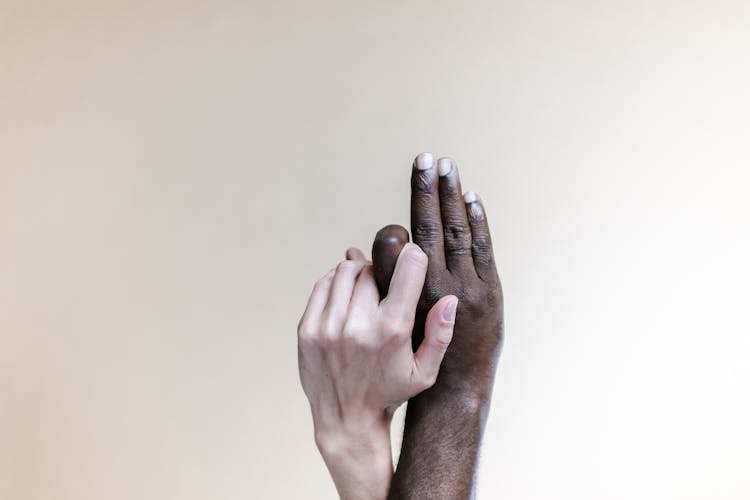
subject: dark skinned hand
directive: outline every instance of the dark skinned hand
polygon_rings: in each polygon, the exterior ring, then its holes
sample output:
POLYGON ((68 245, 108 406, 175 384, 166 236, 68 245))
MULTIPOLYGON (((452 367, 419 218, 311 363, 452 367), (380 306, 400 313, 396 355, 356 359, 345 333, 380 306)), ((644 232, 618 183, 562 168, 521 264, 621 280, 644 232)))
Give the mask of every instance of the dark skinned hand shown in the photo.
MULTIPOLYGON (((426 313, 442 297, 449 294, 456 295, 459 299, 453 339, 444 358, 434 391, 459 391, 462 395, 475 396, 482 400, 489 400, 497 361, 503 342, 503 300, 501 286, 495 264, 490 233, 484 208, 480 199, 472 191, 463 196, 456 164, 451 158, 440 158, 437 163, 430 153, 422 153, 414 161, 411 177, 411 227, 414 241, 428 256, 428 271, 418 308, 413 331, 413 345, 418 346, 423 339, 426 313)), ((402 247, 409 241, 409 233, 402 226, 390 225, 380 230, 375 237, 372 253, 375 276, 381 296, 386 295, 395 264, 402 247)))

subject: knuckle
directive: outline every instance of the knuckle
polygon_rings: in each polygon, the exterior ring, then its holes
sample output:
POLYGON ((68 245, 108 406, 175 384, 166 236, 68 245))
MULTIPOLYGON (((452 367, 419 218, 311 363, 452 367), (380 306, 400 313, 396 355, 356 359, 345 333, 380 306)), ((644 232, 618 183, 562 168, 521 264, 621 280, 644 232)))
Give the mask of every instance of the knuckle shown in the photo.
POLYGON ((378 349, 378 340, 376 336, 372 335, 372 330, 371 326, 368 322, 361 319, 351 319, 345 324, 343 331, 343 341, 349 349, 354 349, 358 351, 373 351, 378 349))
POLYGON ((471 315, 486 315, 487 311, 494 310, 497 306, 499 302, 498 292, 492 287, 483 287, 482 289, 470 294, 466 304, 467 312, 471 315))
POLYGON ((472 241, 472 249, 477 252, 488 252, 491 248, 491 242, 489 237, 485 234, 474 234, 472 241))
POLYGON ((386 338, 394 342, 400 342, 404 341, 410 337, 413 325, 413 321, 403 318, 390 318, 386 323, 384 330, 386 338))
POLYGON ((431 220, 422 220, 414 225, 413 230, 413 235, 420 238, 427 239, 437 239, 439 234, 439 229, 438 225, 435 221, 431 220))
POLYGON ((337 273, 347 273, 352 271, 358 267, 358 262, 351 260, 342 260, 337 266, 337 273))
POLYGON ((429 169, 425 170, 415 170, 411 180, 411 187, 413 193, 421 195, 428 195, 432 193, 434 189, 434 169, 429 169))
POLYGON ((308 324, 303 322, 299 322, 297 330, 298 338, 300 342, 308 343, 314 336, 314 329, 310 328, 308 324))
POLYGON ((443 328, 449 331, 438 332, 433 338, 433 342, 440 351, 444 353, 447 349, 451 342, 452 338, 451 332, 454 324, 444 321, 443 324, 443 328))
POLYGON ((467 226, 461 221, 448 221, 444 226, 444 236, 446 252, 452 255, 464 255, 470 253, 472 242, 470 232, 467 226))
POLYGON ((463 221, 454 219, 450 219, 444 222, 444 236, 449 239, 456 240, 467 240, 470 236, 469 229, 463 221))
POLYGON ((317 280, 314 285, 313 288, 314 291, 319 291, 320 289, 325 287, 329 285, 332 279, 332 273, 329 273, 317 280))
POLYGON ((343 337, 346 341, 350 343, 355 342, 362 337, 365 330, 364 326, 361 321, 354 319, 349 319, 345 324, 343 330, 343 337))

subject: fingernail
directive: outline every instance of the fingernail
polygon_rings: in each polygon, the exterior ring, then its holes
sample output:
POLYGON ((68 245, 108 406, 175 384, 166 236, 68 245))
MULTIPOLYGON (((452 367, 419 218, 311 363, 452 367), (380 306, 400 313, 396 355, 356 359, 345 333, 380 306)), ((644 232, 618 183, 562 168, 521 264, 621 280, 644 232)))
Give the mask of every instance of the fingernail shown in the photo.
POLYGON ((415 246, 416 245, 410 242, 407 242, 401 249, 399 256, 402 254, 403 254, 409 250, 411 246, 415 246))
POLYGON ((407 242, 402 248, 400 254, 402 254, 406 252, 414 252, 422 254, 423 252, 421 248, 416 244, 411 242, 407 242))
POLYGON ((442 158, 438 160, 438 176, 445 176, 450 173, 453 168, 453 161, 449 158, 442 158))
POLYGON ((480 203, 471 203, 468 210, 468 214, 472 219, 479 220, 483 219, 484 217, 482 206, 480 203))
POLYGON ((464 194, 464 201, 467 203, 472 203, 476 202, 478 198, 476 194, 472 191, 469 191, 464 194))
POLYGON ((432 154, 427 152, 425 152, 418 155, 416 161, 416 167, 420 170, 424 170, 432 168, 434 164, 434 158, 432 154))
POLYGON ((443 313, 443 321, 450 323, 454 323, 456 315, 458 300, 457 296, 450 303, 446 308, 443 313))

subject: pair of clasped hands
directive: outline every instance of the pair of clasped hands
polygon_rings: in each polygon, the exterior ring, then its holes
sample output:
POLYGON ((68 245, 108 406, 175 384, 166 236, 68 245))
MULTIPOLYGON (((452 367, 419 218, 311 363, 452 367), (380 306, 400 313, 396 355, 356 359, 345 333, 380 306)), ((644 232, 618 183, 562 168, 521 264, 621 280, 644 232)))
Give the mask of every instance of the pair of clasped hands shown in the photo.
POLYGON ((300 379, 312 411, 316 442, 342 499, 472 499, 479 451, 490 402, 495 372, 503 337, 503 299, 484 207, 473 191, 463 194, 455 161, 423 152, 414 161, 411 174, 411 224, 413 243, 409 243, 409 233, 402 226, 388 225, 376 234, 370 263, 360 249, 350 248, 342 262, 316 282, 297 330, 300 379), (390 424, 395 410, 408 399, 401 453, 395 473, 391 456, 390 424))

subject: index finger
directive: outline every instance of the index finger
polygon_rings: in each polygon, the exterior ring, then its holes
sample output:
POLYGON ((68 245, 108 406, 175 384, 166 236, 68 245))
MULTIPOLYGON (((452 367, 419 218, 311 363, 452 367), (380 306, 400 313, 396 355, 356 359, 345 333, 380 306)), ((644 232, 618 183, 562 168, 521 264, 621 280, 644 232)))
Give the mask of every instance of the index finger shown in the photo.
POLYGON ((428 257, 418 246, 412 243, 407 243, 402 250, 396 265, 386 298, 381 303, 381 307, 390 314, 408 316, 414 316, 424 283, 428 264, 428 257))

